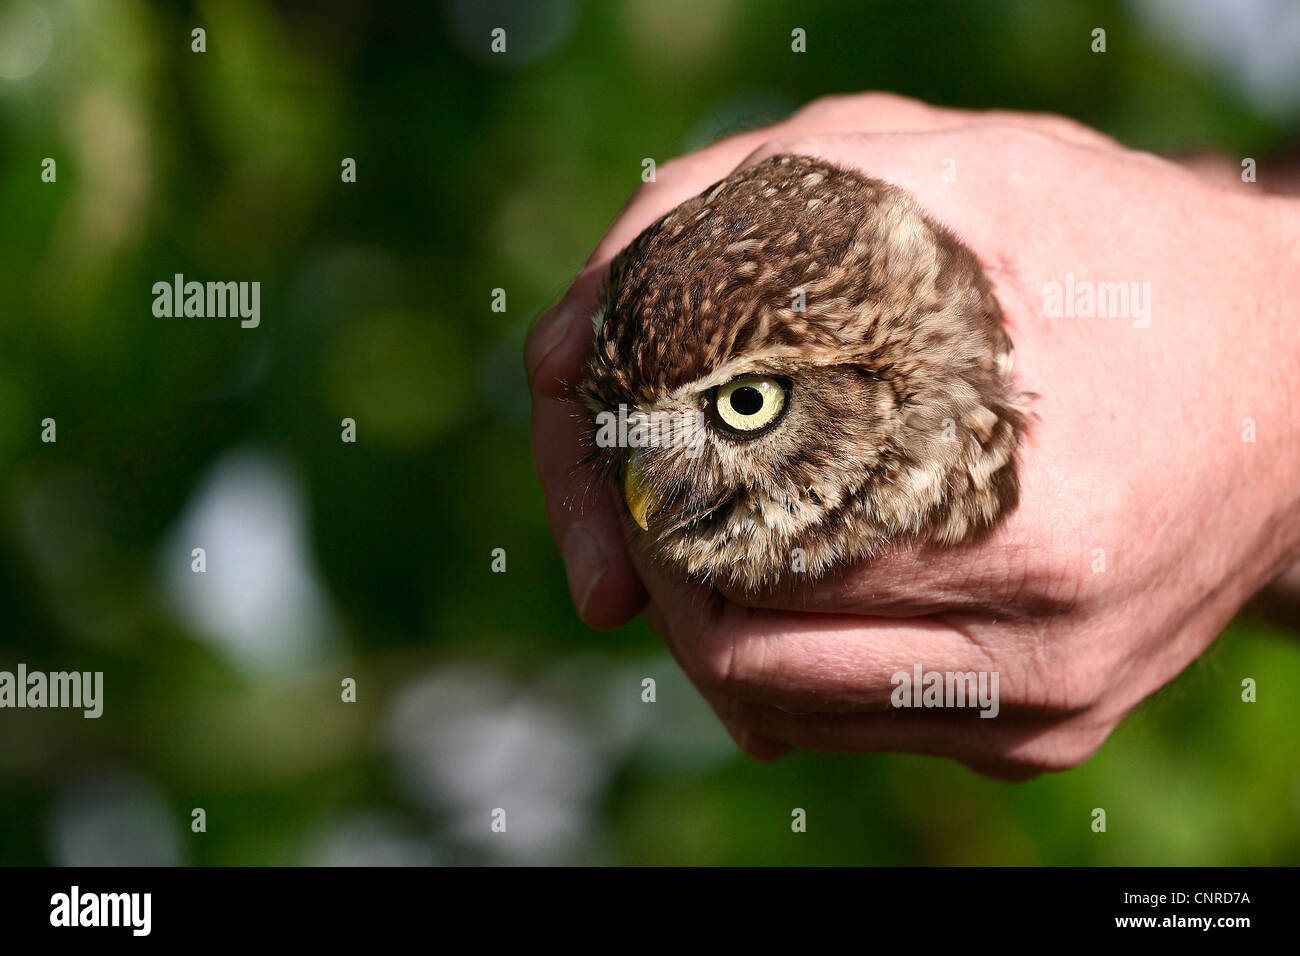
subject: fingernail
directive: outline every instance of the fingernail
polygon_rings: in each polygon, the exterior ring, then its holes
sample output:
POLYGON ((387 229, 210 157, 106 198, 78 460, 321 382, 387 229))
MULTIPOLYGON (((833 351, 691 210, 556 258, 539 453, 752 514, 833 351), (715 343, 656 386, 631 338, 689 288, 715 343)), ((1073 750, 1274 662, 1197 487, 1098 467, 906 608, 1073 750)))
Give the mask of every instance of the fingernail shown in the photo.
POLYGON ((571 305, 565 305, 553 314, 541 320, 546 324, 538 333, 538 343, 528 370, 530 377, 536 374, 537 369, 542 365, 547 357, 566 337, 577 312, 571 305))
POLYGON ((579 616, 585 618, 587 603, 606 572, 606 561, 598 540, 589 530, 579 524, 573 524, 564 535, 562 550, 569 585, 579 616))

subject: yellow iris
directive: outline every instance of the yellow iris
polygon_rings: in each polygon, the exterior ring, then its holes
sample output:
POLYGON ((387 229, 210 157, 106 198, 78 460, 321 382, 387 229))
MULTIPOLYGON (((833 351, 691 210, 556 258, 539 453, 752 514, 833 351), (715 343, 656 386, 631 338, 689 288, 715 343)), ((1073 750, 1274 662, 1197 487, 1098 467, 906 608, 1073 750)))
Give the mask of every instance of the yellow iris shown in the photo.
POLYGON ((771 377, 755 375, 743 375, 718 388, 715 401, 716 413, 726 426, 740 433, 757 431, 772 423, 783 410, 786 399, 785 390, 777 380, 771 377))

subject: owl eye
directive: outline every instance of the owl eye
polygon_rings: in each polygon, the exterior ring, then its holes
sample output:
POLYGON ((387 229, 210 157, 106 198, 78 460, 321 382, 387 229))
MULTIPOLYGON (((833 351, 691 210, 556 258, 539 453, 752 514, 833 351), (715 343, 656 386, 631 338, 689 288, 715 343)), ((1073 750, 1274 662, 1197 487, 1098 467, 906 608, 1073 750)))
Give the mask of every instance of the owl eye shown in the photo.
POLYGON ((758 433, 774 425, 780 417, 786 405, 786 387, 773 377, 745 374, 717 388, 713 399, 712 408, 717 420, 724 428, 740 437, 756 437, 758 433))

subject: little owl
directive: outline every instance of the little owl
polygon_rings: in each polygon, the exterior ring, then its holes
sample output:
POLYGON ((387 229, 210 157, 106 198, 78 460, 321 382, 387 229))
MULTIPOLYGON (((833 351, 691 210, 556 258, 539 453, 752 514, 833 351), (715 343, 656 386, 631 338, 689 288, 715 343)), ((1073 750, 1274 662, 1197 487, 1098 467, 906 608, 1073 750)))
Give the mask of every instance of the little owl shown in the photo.
POLYGON ((691 575, 747 590, 772 586, 800 572, 815 577, 842 563, 867 559, 903 538, 951 545, 973 539, 1016 505, 1019 491, 1015 460, 1025 421, 1024 398, 1011 383, 1012 352, 998 304, 972 252, 896 187, 811 158, 782 154, 733 174, 650 225, 613 263, 594 320, 596 345, 579 392, 598 422, 632 422, 633 429, 593 428, 593 459, 621 489, 641 543, 654 557, 691 575))

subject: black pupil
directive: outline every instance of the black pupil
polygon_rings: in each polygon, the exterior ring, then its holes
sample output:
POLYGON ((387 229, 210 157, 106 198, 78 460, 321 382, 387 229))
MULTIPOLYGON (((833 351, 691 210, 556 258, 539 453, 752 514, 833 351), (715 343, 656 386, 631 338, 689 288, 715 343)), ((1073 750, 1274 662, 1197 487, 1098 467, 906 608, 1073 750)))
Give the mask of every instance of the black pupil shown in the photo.
POLYGON ((764 403, 763 395, 758 389, 751 386, 743 386, 734 390, 730 395, 729 400, 732 408, 740 415, 749 416, 753 415, 760 411, 764 403))

